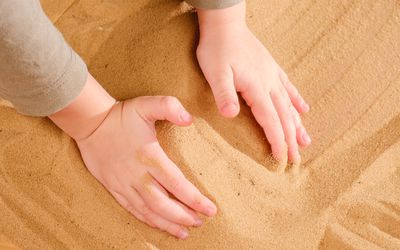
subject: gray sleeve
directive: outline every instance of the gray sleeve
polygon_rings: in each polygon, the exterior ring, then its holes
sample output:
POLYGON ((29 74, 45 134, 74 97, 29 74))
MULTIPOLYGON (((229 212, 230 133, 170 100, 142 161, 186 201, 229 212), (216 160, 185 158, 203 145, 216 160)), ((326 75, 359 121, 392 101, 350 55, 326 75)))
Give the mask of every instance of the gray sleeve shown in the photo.
POLYGON ((88 73, 85 63, 71 48, 65 41, 62 35, 54 26, 42 10, 39 0, 0 0, 0 97, 11 102, 19 113, 34 116, 47 116, 56 112, 67 106, 82 90, 86 81, 88 73))
POLYGON ((197 8, 206 9, 214 9, 225 8, 230 7, 239 3, 243 1, 244 0, 184 0, 188 3, 193 6, 197 8))

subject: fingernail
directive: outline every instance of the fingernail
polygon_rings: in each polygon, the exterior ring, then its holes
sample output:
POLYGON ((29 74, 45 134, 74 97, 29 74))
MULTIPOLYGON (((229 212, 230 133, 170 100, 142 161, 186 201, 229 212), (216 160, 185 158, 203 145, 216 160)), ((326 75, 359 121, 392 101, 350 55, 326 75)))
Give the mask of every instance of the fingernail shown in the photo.
POLYGON ((234 103, 226 103, 222 108, 221 110, 224 115, 231 116, 235 115, 237 112, 237 110, 238 106, 234 103))
POLYGON ((192 118, 192 117, 188 112, 184 111, 181 115, 181 120, 185 122, 190 122, 192 118))
POLYGON ((305 131, 304 130, 302 137, 304 142, 308 145, 311 143, 311 139, 307 132, 305 131))
POLYGON ((188 236, 188 232, 187 231, 182 229, 179 233, 178 237, 181 239, 186 239, 188 236))
POLYGON ((204 222, 200 219, 197 219, 194 224, 195 227, 198 227, 202 225, 203 223, 204 222))
POLYGON ((215 207, 210 205, 210 206, 207 207, 205 212, 207 216, 214 216, 216 213, 216 209, 215 207))

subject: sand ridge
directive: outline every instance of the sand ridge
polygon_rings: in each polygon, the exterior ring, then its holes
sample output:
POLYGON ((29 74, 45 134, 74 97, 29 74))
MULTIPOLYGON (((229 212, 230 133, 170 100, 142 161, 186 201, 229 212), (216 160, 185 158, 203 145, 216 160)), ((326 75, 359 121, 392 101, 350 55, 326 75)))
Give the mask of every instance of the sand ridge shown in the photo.
POLYGON ((122 249, 400 249, 400 91, 400 45, 396 38, 400 37, 400 3, 395 0, 296 1, 290 0, 265 2, 260 0, 248 1, 247 23, 287 72, 311 105, 311 112, 302 118, 313 138, 313 146, 302 152, 303 162, 299 171, 276 172, 277 166, 271 161, 269 148, 261 129, 257 126, 248 108, 242 105, 241 114, 230 121, 219 116, 211 93, 196 62, 195 51, 198 35, 195 15, 188 6, 177 0, 139 1, 64 0, 54 1, 42 0, 47 14, 87 63, 91 72, 114 97, 122 99, 143 95, 176 95, 195 117, 194 125, 181 129, 164 122, 158 124, 158 136, 163 147, 191 181, 216 202, 219 209, 217 217, 210 219, 200 228, 191 230, 189 240, 181 241, 143 225, 122 209, 84 167, 75 144, 46 119, 22 117, 2 101, 0 108, 0 200, 1 222, 0 234, 5 240, 23 248, 36 249, 51 248, 122 249))

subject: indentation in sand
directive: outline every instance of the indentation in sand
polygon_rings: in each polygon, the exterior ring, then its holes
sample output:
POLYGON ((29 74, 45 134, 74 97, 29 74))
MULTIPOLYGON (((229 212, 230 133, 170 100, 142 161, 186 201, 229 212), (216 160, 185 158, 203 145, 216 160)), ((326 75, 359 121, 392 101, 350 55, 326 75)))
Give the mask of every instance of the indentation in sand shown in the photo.
POLYGON ((313 139, 313 146, 302 152, 303 162, 299 168, 289 168, 277 173, 278 166, 272 160, 268 143, 248 108, 243 105, 238 118, 224 119, 218 114, 212 94, 196 62, 195 52, 198 35, 195 15, 188 6, 178 1, 139 1, 63 0, 55 2, 43 0, 46 11, 72 45, 85 58, 91 72, 112 95, 119 99, 145 95, 175 95, 196 118, 192 126, 181 128, 162 122, 156 126, 160 143, 170 157, 181 169, 186 177, 217 203, 220 212, 215 218, 207 219, 202 227, 190 230, 189 240, 181 241, 142 224, 119 206, 108 192, 88 172, 82 162, 75 144, 46 119, 30 118, 18 115, 8 105, 0 104, 0 233, 22 248, 37 249, 50 248, 131 249, 349 249, 400 248, 400 157, 400 43, 400 4, 395 0, 296 1, 292 0, 248 1, 247 23, 268 48, 311 104, 311 112, 302 118, 313 139))

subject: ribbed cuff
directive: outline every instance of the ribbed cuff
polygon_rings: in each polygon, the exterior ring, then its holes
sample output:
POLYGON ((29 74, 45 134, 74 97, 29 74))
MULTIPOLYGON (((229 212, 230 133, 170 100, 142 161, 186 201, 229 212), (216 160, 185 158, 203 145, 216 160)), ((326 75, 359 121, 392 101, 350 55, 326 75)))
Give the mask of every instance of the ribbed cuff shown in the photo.
POLYGON ((243 1, 244 0, 184 0, 188 3, 194 7, 204 9, 216 9, 227 8, 235 5, 243 1))
POLYGON ((13 101, 13 105, 18 112, 26 115, 42 117, 43 116, 48 116, 66 107, 80 94, 84 87, 88 76, 88 72, 87 67, 83 60, 71 49, 71 56, 69 62, 66 67, 63 74, 58 78, 54 84, 50 84, 51 87, 43 91, 36 95, 27 96, 22 99, 18 98, 13 101))

